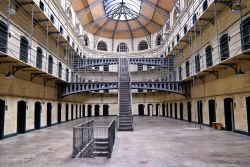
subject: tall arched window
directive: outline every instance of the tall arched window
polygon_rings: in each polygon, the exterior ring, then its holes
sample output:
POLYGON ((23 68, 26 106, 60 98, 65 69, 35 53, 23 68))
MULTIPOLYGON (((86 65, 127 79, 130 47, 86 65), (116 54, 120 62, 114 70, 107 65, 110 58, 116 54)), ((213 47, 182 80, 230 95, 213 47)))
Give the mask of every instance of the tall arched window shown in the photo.
POLYGON ((190 75, 190 65, 188 60, 186 63, 186 77, 189 77, 190 75))
POLYGON ((206 64, 207 68, 213 65, 212 54, 212 46, 210 45, 208 46, 207 46, 205 50, 206 60, 206 64))
POLYGON ((127 44, 123 42, 121 42, 117 47, 117 52, 129 52, 129 50, 127 44))
POLYGON ((51 74, 53 73, 53 57, 51 56, 49 56, 48 61, 48 73, 51 74))
POLYGON ((7 24, 3 23, 5 22, 0 21, 0 51, 6 53, 7 49, 8 31, 7 33, 8 29, 7 24))
POLYGON ((162 45, 161 44, 162 40, 162 36, 159 34, 156 38, 156 46, 162 45))
POLYGON ((250 49, 250 17, 246 18, 244 21, 243 19, 242 26, 242 34, 241 32, 242 38, 241 36, 242 40, 242 49, 243 51, 246 50, 250 49))
POLYGON ((69 79, 69 70, 70 69, 66 68, 66 80, 68 83, 69 79))
POLYGON ((37 49, 36 65, 36 67, 40 69, 42 69, 42 65, 43 53, 41 48, 39 46, 37 49))
POLYGON ((220 51, 221 61, 226 60, 228 57, 229 59, 229 39, 228 34, 225 34, 221 36, 220 41, 220 51))
POLYGON ((148 49, 148 45, 146 41, 144 40, 140 42, 138 46, 138 51, 140 51, 148 49))
POLYGON ((84 44, 85 46, 89 46, 89 39, 87 35, 84 35, 83 40, 84 40, 84 44))
POLYGON ((205 0, 203 3, 203 12, 207 9, 208 5, 207 0, 205 0))
POLYGON ((103 41, 99 41, 97 46, 97 50, 106 51, 107 51, 107 44, 103 41))
POLYGON ((195 69, 196 73, 200 72, 200 55, 199 54, 195 56, 195 69))
POLYGON ((62 76, 62 65, 59 61, 58 68, 58 77, 61 78, 62 76))
POLYGON ((27 63, 28 61, 28 54, 29 44, 28 40, 24 37, 21 37, 20 44, 20 60, 21 60, 27 63))
POLYGON ((175 8, 173 15, 173 26, 175 24, 177 19, 178 19, 178 14, 176 9, 175 8))
POLYGON ((180 66, 178 67, 178 71, 179 81, 183 80, 182 79, 182 67, 180 66))

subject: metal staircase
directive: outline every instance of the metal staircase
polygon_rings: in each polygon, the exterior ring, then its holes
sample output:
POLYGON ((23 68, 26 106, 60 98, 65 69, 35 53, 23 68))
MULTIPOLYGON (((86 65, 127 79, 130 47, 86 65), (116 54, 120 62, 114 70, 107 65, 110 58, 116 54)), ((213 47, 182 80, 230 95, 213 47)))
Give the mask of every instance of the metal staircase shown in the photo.
POLYGON ((133 125, 132 106, 132 99, 131 86, 130 79, 129 62, 128 58, 120 58, 119 61, 119 69, 118 76, 119 80, 118 87, 119 91, 118 92, 119 110, 118 123, 118 129, 121 131, 132 131, 133 129, 133 125))

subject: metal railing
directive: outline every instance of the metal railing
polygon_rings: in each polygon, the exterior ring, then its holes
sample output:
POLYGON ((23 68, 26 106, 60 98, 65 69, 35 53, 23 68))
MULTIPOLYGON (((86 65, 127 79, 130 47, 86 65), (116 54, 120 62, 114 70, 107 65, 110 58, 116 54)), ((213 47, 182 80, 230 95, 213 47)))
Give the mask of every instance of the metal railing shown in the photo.
POLYGON ((74 127, 73 130, 73 149, 72 156, 73 158, 77 157, 82 158, 93 158, 99 156, 105 156, 109 158, 110 158, 113 151, 113 147, 115 142, 116 132, 116 122, 114 118, 108 126, 95 126, 94 123, 94 119, 74 127), (101 150, 98 146, 98 142, 102 141, 101 150))

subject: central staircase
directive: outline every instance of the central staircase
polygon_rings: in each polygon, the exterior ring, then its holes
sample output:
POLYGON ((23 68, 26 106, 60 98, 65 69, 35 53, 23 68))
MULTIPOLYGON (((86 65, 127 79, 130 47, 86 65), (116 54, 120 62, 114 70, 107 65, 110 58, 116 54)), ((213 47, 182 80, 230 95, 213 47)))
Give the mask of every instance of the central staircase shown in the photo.
POLYGON ((131 88, 130 79, 129 62, 128 58, 120 58, 119 61, 119 74, 118 72, 119 82, 118 89, 119 89, 118 93, 119 107, 118 126, 118 130, 123 131, 132 131, 133 129, 133 125, 132 106, 132 99, 131 88))

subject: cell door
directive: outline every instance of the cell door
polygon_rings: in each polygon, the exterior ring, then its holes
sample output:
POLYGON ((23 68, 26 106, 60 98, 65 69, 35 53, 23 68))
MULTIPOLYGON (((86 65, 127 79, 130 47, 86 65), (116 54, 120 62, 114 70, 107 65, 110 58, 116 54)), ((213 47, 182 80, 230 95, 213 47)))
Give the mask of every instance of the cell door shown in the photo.
POLYGON ((3 139, 4 137, 4 129, 5 115, 5 101, 0 99, 0 139, 3 139))
POLYGON ((234 129, 234 116, 233 103, 233 99, 231 98, 228 98, 224 99, 224 108, 225 124, 225 129, 228 131, 233 131, 234 129))
POLYGON ((17 133, 25 133, 26 129, 26 102, 24 101, 18 101, 17 110, 17 133))
POLYGON ((209 124, 212 128, 212 122, 216 122, 216 117, 215 104, 215 100, 209 100, 208 104, 209 106, 209 124))
POLYGON ((41 125, 41 103, 40 102, 36 102, 35 105, 35 117, 34 128, 36 129, 40 129, 41 125))

